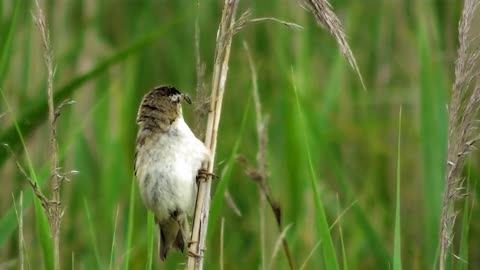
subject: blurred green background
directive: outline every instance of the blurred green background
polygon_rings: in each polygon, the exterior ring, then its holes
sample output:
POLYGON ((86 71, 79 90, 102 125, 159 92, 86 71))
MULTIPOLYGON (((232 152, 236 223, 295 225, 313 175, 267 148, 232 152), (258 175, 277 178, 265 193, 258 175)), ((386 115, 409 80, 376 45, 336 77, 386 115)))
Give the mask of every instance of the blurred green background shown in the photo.
MULTIPOLYGON (((437 254, 446 146, 446 107, 453 78, 462 1, 369 0, 359 1, 332 0, 331 4, 342 22, 367 87, 365 91, 330 35, 317 25, 313 17, 295 1, 240 1, 238 16, 249 8, 255 17, 274 17, 300 24, 304 30, 296 31, 274 22, 251 24, 234 37, 220 129, 215 171, 228 185, 227 189, 241 212, 240 217, 220 198, 221 205, 210 225, 205 269, 220 269, 220 249, 224 257, 224 269, 260 269, 263 264, 275 269, 289 269, 282 250, 272 259, 272 253, 279 234, 273 215, 268 208, 264 211, 266 245, 263 263, 260 239, 259 193, 257 185, 244 174, 242 165, 233 161, 238 153, 254 164, 258 147, 254 107, 252 101, 252 80, 243 41, 248 43, 258 71, 259 90, 264 114, 269 117, 267 163, 272 194, 281 207, 284 227, 291 226, 286 234, 297 270, 314 250, 304 269, 324 269, 323 244, 316 222, 318 211, 312 190, 308 150, 329 224, 337 222, 330 232, 337 254, 338 264, 344 269, 393 269, 394 238, 397 180, 401 188, 400 232, 403 269, 433 269, 437 254), (225 221, 224 246, 220 246, 220 217, 225 221), (401 152, 396 151, 401 133, 401 152), (399 126, 400 107, 402 111, 401 130, 399 126), (239 142, 239 151, 235 152, 234 145, 239 142), (296 100, 294 85, 299 93, 296 100)), ((206 65, 206 83, 209 90, 216 37, 223 1, 202 0, 198 13, 196 1, 71 0, 65 1, 42 1, 50 30, 56 65, 55 87, 57 103, 69 97, 78 103, 64 109, 58 123, 58 137, 62 171, 80 171, 62 186, 62 204, 65 208, 61 236, 62 265, 67 269, 144 269, 147 258, 147 214, 132 183, 137 108, 143 95, 155 85, 170 84, 194 97, 196 85, 194 46, 195 17, 199 14, 202 60, 206 65)), ((29 0, 0 0, 0 87, 5 97, 0 104, 0 141, 16 151, 19 162, 27 169, 28 163, 12 118, 17 120, 39 182, 46 183, 49 168, 46 99, 46 75, 40 35, 32 20, 35 5, 29 0), (7 101, 14 114, 8 114, 7 101)), ((49 269, 49 251, 40 217, 34 211, 31 190, 6 147, 0 153, 0 269, 18 269, 18 227, 13 200, 18 207, 19 191, 24 190, 24 225, 26 269, 49 269)), ((452 249, 462 259, 450 258, 448 266, 453 269, 480 269, 480 214, 474 204, 480 194, 476 180, 480 172, 478 160, 472 157, 465 170, 468 197, 457 204, 458 214, 452 249)), ((159 263, 155 249, 154 264, 161 269, 182 269, 184 260, 180 253, 171 253, 166 263, 159 263)), ((186 120, 193 126, 193 108, 184 105, 186 120)))

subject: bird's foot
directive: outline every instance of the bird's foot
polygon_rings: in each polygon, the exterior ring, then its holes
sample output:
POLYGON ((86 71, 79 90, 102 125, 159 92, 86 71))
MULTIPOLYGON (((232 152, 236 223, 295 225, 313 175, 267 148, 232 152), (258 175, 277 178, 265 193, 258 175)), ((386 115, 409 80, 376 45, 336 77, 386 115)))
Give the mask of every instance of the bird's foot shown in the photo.
POLYGON ((199 258, 203 257, 203 256, 190 250, 188 250, 187 255, 191 257, 199 258))
POLYGON ((188 245, 188 247, 189 249, 191 245, 195 243, 198 243, 198 241, 189 241, 187 245, 188 245))
POLYGON ((196 178, 197 180, 197 182, 204 181, 206 181, 210 176, 212 179, 216 179, 220 178, 216 175, 207 171, 206 169, 202 168, 198 170, 198 173, 196 178))

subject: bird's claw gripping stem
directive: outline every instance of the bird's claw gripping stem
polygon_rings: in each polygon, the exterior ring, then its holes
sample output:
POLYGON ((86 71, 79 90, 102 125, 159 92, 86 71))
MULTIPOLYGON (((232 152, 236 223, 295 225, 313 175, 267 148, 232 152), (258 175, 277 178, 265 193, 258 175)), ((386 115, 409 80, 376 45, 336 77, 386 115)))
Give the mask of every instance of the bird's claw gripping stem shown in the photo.
POLYGON ((212 179, 216 179, 220 178, 216 175, 207 171, 206 169, 202 168, 198 171, 197 177, 197 181, 206 181, 208 177, 211 177, 212 179))

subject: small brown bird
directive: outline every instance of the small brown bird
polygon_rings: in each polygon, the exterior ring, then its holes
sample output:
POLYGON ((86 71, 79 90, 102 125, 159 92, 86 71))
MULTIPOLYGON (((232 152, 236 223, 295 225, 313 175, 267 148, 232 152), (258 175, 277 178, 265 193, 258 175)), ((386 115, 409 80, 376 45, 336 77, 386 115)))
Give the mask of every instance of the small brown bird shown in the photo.
POLYGON ((154 213, 156 222, 159 226, 160 236, 159 250, 160 258, 164 261, 171 247, 184 251, 189 235, 189 227, 187 216, 191 216, 196 196, 196 179, 202 164, 209 156, 209 151, 201 141, 197 139, 183 119, 181 102, 186 101, 191 104, 190 98, 185 94, 181 94, 175 87, 167 86, 158 86, 145 95, 140 105, 137 117, 137 123, 139 127, 135 157, 135 172, 141 196, 146 207, 154 213))

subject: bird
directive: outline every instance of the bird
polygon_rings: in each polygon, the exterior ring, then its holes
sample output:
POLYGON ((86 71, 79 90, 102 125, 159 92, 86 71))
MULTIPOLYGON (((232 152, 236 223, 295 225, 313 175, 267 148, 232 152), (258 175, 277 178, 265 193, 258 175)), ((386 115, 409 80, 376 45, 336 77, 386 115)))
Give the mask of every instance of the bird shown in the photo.
POLYGON ((145 95, 140 104, 136 121, 139 127, 136 142, 134 169, 141 197, 146 208, 153 212, 160 236, 159 245, 159 254, 161 261, 165 260, 170 249, 177 249, 184 252, 190 232, 188 218, 192 216, 197 190, 197 181, 200 174, 208 174, 202 167, 202 163, 207 161, 210 155, 209 151, 202 141, 197 138, 184 120, 181 103, 185 101, 191 105, 192 102, 188 95, 180 93, 174 86, 158 86, 145 95))

